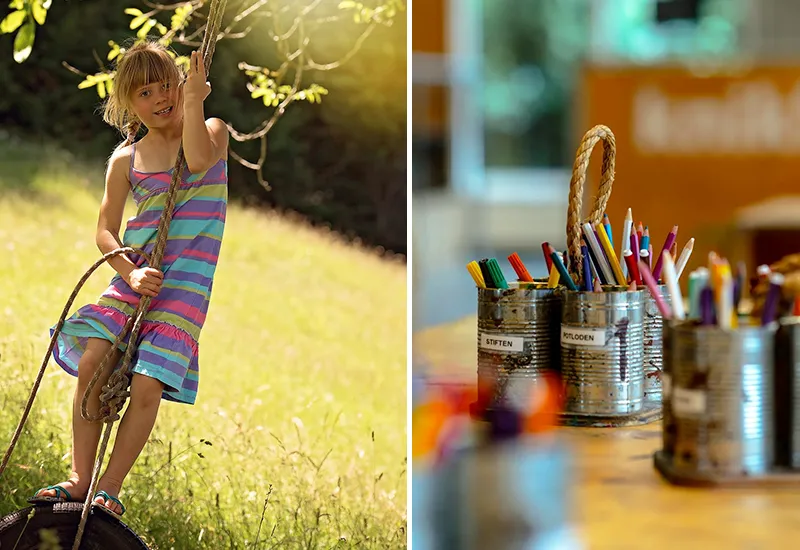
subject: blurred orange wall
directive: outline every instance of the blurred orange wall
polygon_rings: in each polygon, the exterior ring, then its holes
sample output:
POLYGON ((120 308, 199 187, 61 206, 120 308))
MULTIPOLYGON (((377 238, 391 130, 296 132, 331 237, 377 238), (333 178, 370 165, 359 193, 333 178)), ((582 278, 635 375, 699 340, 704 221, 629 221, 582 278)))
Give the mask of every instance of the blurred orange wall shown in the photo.
POLYGON ((446 5, 443 0, 422 0, 414 3, 412 11, 412 51, 416 52, 437 53, 445 53, 445 40, 444 27, 446 5))
MULTIPOLYGON (((437 55, 443 55, 447 52, 445 33, 445 21, 447 5, 443 0, 422 0, 414 3, 412 11, 412 52, 437 55)), ((447 123, 446 115, 447 111, 447 91, 443 85, 414 85, 412 92, 425 98, 417 104, 418 108, 413 110, 413 117, 412 122, 414 131, 442 137, 447 123)))
MULTIPOLYGON (((656 255, 672 225, 679 224, 679 252, 690 236, 698 240, 689 268, 697 267, 711 248, 737 259, 750 260, 746 245, 733 229, 737 210, 777 195, 800 194, 800 67, 768 67, 764 66, 706 75, 693 74, 682 68, 623 68, 585 67, 577 99, 581 134, 596 124, 606 124, 615 133, 617 146, 616 177, 608 212, 615 226, 620 226, 628 206, 633 209, 634 218, 649 224, 656 255)), ((602 148, 597 146, 592 159, 592 181, 596 190, 602 148)))

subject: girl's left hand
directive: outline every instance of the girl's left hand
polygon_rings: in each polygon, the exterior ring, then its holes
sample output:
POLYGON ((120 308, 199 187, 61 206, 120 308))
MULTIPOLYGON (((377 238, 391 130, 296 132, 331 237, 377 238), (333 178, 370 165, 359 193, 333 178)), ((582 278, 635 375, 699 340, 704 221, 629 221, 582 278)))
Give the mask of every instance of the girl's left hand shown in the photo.
POLYGON ((202 57, 198 51, 191 52, 190 65, 186 80, 184 84, 184 105, 188 106, 203 102, 207 98, 211 91, 211 85, 206 79, 205 69, 202 57))

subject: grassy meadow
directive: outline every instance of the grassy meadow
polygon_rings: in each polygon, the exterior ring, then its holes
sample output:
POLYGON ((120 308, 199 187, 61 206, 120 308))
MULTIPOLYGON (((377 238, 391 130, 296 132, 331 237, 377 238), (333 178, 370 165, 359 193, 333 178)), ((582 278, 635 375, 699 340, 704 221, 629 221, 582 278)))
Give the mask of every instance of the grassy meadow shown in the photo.
MULTIPOLYGON (((280 217, 231 203, 208 317, 200 342, 200 389, 196 406, 164 402, 152 437, 119 496, 128 508, 124 519, 153 549, 406 548, 406 267, 344 243, 334 235, 280 217)), ((78 279, 99 256, 94 239, 104 166, 82 164, 63 153, 7 140, 0 141, 0 453, 5 451, 48 345, 48 328, 55 323, 78 279)), ((27 505, 25 501, 38 487, 64 480, 69 471, 71 401, 76 381, 51 361, 25 432, 0 483, 0 516, 27 505)), ((97 300, 113 273, 104 265, 89 281, 72 308, 97 300)))

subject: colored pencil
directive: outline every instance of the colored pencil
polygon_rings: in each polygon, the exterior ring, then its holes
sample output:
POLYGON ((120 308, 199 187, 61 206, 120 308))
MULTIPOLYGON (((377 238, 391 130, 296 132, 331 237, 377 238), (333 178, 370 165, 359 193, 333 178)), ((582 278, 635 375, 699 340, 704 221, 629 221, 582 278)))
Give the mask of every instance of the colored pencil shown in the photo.
POLYGON ((550 246, 549 242, 544 241, 541 245, 545 259, 548 273, 552 272, 551 271, 552 265, 552 260, 550 256, 550 252, 549 250, 550 246))
POLYGON ((667 236, 663 245, 661 253, 657 259, 655 266, 652 271, 653 275, 656 280, 660 279, 663 263, 663 251, 669 251, 677 236, 678 228, 676 224, 670 231, 667 236))
POLYGON ((785 281, 785 277, 780 273, 771 273, 769 277, 770 286, 766 297, 762 314, 761 325, 767 325, 774 321, 777 316, 781 292, 782 287, 785 281))
POLYGON ((607 235, 603 229, 602 225, 598 222, 595 227, 600 235, 601 244, 607 255, 614 277, 619 285, 626 285, 626 279, 622 272, 620 264, 612 245, 607 235))
POLYGON ((602 246, 597 238, 597 234, 589 222, 583 224, 584 239, 592 250, 596 263, 596 267, 600 270, 601 276, 601 282, 612 285, 615 279, 614 274, 602 250, 602 246))
POLYGON ((680 257, 677 261, 676 266, 676 272, 679 280, 687 264, 692 253, 695 241, 695 238, 690 238, 684 247, 681 253, 680 257))
POLYGON ((650 238, 649 228, 645 227, 642 235, 640 239, 640 250, 649 250, 650 238))
POLYGON ((551 255, 554 265, 558 269, 561 279, 565 285, 570 290, 576 291, 579 290, 577 286, 570 276, 560 256, 557 252, 553 252, 551 255))
POLYGON ((590 259, 588 249, 588 247, 582 239, 581 249, 583 260, 583 286, 582 290, 587 291, 591 291, 593 287, 592 282, 592 271, 590 263, 590 259))
POLYGON ((551 260, 551 265, 547 287, 551 289, 557 287, 560 279, 560 274, 558 270, 555 265, 553 265, 551 260))
POLYGON ((612 228, 609 217, 608 217, 607 213, 604 213, 602 221, 602 225, 608 237, 608 239, 611 244, 613 249, 613 241, 614 243, 613 237, 612 228))
MULTIPOLYGON (((633 219, 631 208, 628 208, 626 215, 623 222, 623 227, 622 240, 621 240, 619 256, 621 259, 624 255, 624 252, 629 245, 632 234, 633 219)), ((627 263, 622 264, 623 276, 627 276, 629 272, 627 263)))
POLYGON ((644 261, 640 260, 638 265, 640 274, 644 283, 647 287, 664 319, 671 319, 672 315, 669 305, 666 304, 658 288, 656 281, 651 273, 649 268, 644 261))
POLYGON ((629 272, 631 280, 636 282, 639 286, 642 284, 641 276, 638 269, 638 263, 633 253, 630 249, 623 250, 623 256, 629 272))
POLYGON ((663 251, 663 268, 665 284, 670 295, 671 304, 673 315, 673 319, 680 320, 685 320, 685 311, 681 292, 677 277, 674 261, 671 255, 668 251, 663 251))

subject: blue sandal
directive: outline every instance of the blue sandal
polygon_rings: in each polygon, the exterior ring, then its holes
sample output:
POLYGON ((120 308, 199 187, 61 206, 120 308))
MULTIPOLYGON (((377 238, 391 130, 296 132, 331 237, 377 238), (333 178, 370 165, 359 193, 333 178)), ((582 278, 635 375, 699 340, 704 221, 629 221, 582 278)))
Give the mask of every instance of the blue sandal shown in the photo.
POLYGON ((51 485, 36 492, 34 496, 27 500, 28 502, 33 504, 40 503, 75 502, 75 501, 66 489, 57 485, 51 485), (36 496, 41 492, 46 490, 53 490, 56 492, 56 496, 36 496))
POLYGON ((102 504, 96 504, 96 505, 112 515, 121 516, 125 513, 126 509, 122 502, 117 498, 109 495, 104 491, 99 491, 94 495, 93 502, 99 497, 103 498, 106 503, 102 504), (115 512, 108 508, 105 504, 109 501, 113 502, 120 506, 121 510, 119 513, 115 512))

